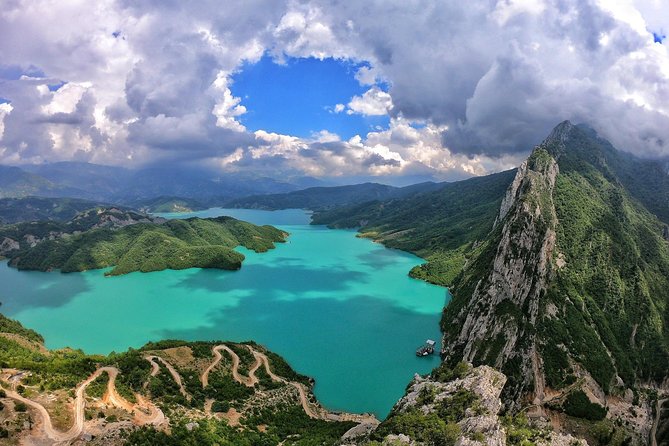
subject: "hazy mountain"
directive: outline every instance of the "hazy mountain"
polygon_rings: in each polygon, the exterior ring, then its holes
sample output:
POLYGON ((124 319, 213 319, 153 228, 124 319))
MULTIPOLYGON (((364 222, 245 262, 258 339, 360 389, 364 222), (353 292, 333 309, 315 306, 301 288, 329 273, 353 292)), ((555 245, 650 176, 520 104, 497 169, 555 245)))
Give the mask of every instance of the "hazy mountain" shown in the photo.
POLYGON ((0 166, 0 197, 17 197, 40 194, 41 195, 51 195, 60 188, 45 178, 38 175, 32 174, 18 167, 4 166, 0 166))
POLYGON ((404 197, 443 188, 445 183, 426 182, 404 187, 397 187, 375 183, 366 183, 353 185, 326 187, 316 187, 280 194, 256 195, 230 201, 226 205, 231 207, 242 208, 250 208, 274 210, 279 209, 296 208, 316 210, 380 200, 404 197))
POLYGON ((132 170, 119 167, 77 162, 61 162, 56 163, 15 167, 0 166, 0 197, 15 197, 38 196, 79 198, 125 204, 131 204, 137 201, 164 196, 197 200, 207 205, 219 205, 236 198, 257 194, 279 193, 293 191, 319 182, 308 177, 295 178, 295 184, 270 178, 240 173, 216 173, 206 169, 189 168, 180 166, 154 167, 132 170))
POLYGON ((82 199, 62 198, 28 197, 21 198, 4 198, 0 199, 0 224, 8 224, 26 221, 41 221, 48 220, 65 221, 70 219, 80 212, 89 209, 105 205, 101 203, 82 199))

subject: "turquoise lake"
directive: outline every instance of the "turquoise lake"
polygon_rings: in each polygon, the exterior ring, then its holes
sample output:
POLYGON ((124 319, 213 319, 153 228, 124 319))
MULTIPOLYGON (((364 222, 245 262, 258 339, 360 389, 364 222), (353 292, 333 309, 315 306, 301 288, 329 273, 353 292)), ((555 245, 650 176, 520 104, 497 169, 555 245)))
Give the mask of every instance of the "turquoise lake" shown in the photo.
POLYGON ((0 262, 0 299, 3 313, 40 332, 49 348, 74 347, 92 353, 106 353, 139 347, 148 341, 163 339, 256 341, 286 358, 297 371, 316 379, 315 394, 328 409, 356 412, 372 412, 381 417, 387 414, 415 373, 427 373, 438 364, 438 356, 417 359, 413 351, 428 338, 440 340, 439 321, 442 308, 450 297, 446 289, 409 278, 407 272, 415 265, 422 263, 421 258, 356 237, 355 232, 308 225, 310 216, 302 210, 273 211, 211 209, 191 214, 163 214, 171 218, 228 215, 258 224, 272 224, 290 233, 289 241, 266 253, 259 254, 239 248, 246 257, 241 270, 236 272, 194 269, 130 274, 117 277, 104 277, 101 270, 67 274, 17 271, 0 262))

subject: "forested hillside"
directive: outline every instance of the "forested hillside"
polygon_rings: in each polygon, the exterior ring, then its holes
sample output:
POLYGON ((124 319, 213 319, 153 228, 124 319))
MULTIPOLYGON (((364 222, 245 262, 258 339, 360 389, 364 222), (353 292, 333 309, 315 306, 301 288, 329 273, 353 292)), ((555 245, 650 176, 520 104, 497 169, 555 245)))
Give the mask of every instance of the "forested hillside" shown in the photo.
POLYGON ((445 183, 426 182, 403 187, 396 187, 375 183, 367 183, 343 186, 325 187, 314 187, 287 193, 260 195, 255 195, 230 201, 225 206, 237 208, 252 208, 272 210, 294 208, 314 210, 321 210, 341 206, 346 206, 410 196, 443 188, 445 183))
POLYGON ((283 242, 287 234, 271 226, 258 226, 228 217, 219 217, 211 219, 170 220, 163 223, 137 223, 116 229, 110 228, 92 229, 79 234, 45 240, 32 246, 9 253, 10 265, 20 269, 45 271, 58 268, 61 272, 71 272, 110 267, 115 267, 106 275, 118 275, 136 271, 148 272, 169 269, 201 268, 240 269, 244 256, 232 248, 241 245, 258 253, 273 248, 275 242, 283 242))
POLYGON ((482 240, 492 228, 505 192, 514 177, 515 170, 483 177, 470 179, 445 185, 439 190, 421 193, 405 198, 381 201, 317 212, 313 216, 313 224, 325 224, 331 227, 344 228, 358 227, 361 235, 381 242, 390 247, 412 252, 428 260, 427 264, 412 271, 413 276, 447 286, 461 269, 478 240, 482 240))

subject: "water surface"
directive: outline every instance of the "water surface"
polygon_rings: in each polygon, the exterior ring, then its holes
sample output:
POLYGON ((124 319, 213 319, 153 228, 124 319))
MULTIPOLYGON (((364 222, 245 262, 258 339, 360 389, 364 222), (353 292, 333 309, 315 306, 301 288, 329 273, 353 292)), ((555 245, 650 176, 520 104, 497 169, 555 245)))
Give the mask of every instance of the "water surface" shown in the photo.
POLYGON ((446 290, 408 277, 407 272, 422 259, 356 237, 354 232, 307 225, 310 216, 301 210, 267 211, 213 209, 191 214, 176 214, 180 217, 229 215, 259 224, 274 224, 291 234, 287 242, 266 253, 259 254, 240 248, 246 258, 239 272, 195 269, 132 274, 105 278, 101 270, 69 274, 33 272, 21 272, 0 263, 2 312, 44 335, 48 348, 73 347, 92 353, 105 353, 139 347, 148 341, 170 338, 193 340, 254 340, 285 357, 296 370, 316 379, 315 394, 330 409, 373 413, 385 417, 415 372, 426 373, 438 364, 438 358, 416 358, 413 350, 427 338, 439 339, 438 321, 447 295, 446 290))

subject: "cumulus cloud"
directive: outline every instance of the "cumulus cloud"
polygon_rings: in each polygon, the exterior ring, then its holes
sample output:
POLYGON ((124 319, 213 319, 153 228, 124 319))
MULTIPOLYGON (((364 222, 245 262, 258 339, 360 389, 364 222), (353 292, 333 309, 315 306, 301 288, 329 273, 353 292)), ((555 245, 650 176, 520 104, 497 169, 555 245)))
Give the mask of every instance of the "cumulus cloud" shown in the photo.
POLYGON ((279 172, 285 176, 309 174, 314 176, 343 177, 355 176, 359 178, 367 176, 392 177, 413 175, 428 179, 455 180, 487 173, 493 170, 503 170, 512 168, 521 162, 521 156, 507 156, 500 158, 492 158, 484 155, 472 156, 454 153, 442 145, 442 136, 445 128, 430 123, 418 125, 401 118, 391 118, 389 129, 369 133, 363 137, 357 135, 345 141, 337 135, 324 130, 307 139, 258 130, 254 134, 256 139, 253 144, 237 149, 233 156, 217 157, 214 163, 230 171, 240 171, 250 169, 269 175, 279 172))
POLYGON ((0 103, 0 138, 1 140, 4 134, 4 120, 7 115, 12 111, 13 107, 8 103, 0 103))
POLYGON ((364 2, 245 0, 230 0, 223 9, 216 0, 155 3, 124 0, 100 0, 93 9, 85 0, 68 0, 55 4, 46 0, 7 0, 0 14, 0 96, 10 102, 0 104, 0 163, 18 163, 76 159, 104 163, 129 164, 191 160, 229 170, 240 169, 325 176, 422 174, 451 179, 512 167, 562 119, 588 123, 620 148, 645 156, 669 156, 669 48, 652 37, 669 29, 669 10, 661 0, 486 0, 467 2, 423 1, 419 9, 411 2, 376 0, 364 2), (332 112, 371 116, 390 115, 390 127, 345 140, 325 129, 309 139, 246 129, 240 120, 248 112, 243 99, 233 95, 232 75, 263 56, 268 53, 280 64, 288 57, 338 58, 358 64, 354 77, 367 91, 340 104, 325 104, 332 112))
POLYGON ((361 96, 354 96, 348 104, 348 108, 347 113, 352 114, 356 113, 369 116, 387 115, 393 107, 391 95, 375 86, 368 90, 361 96))

